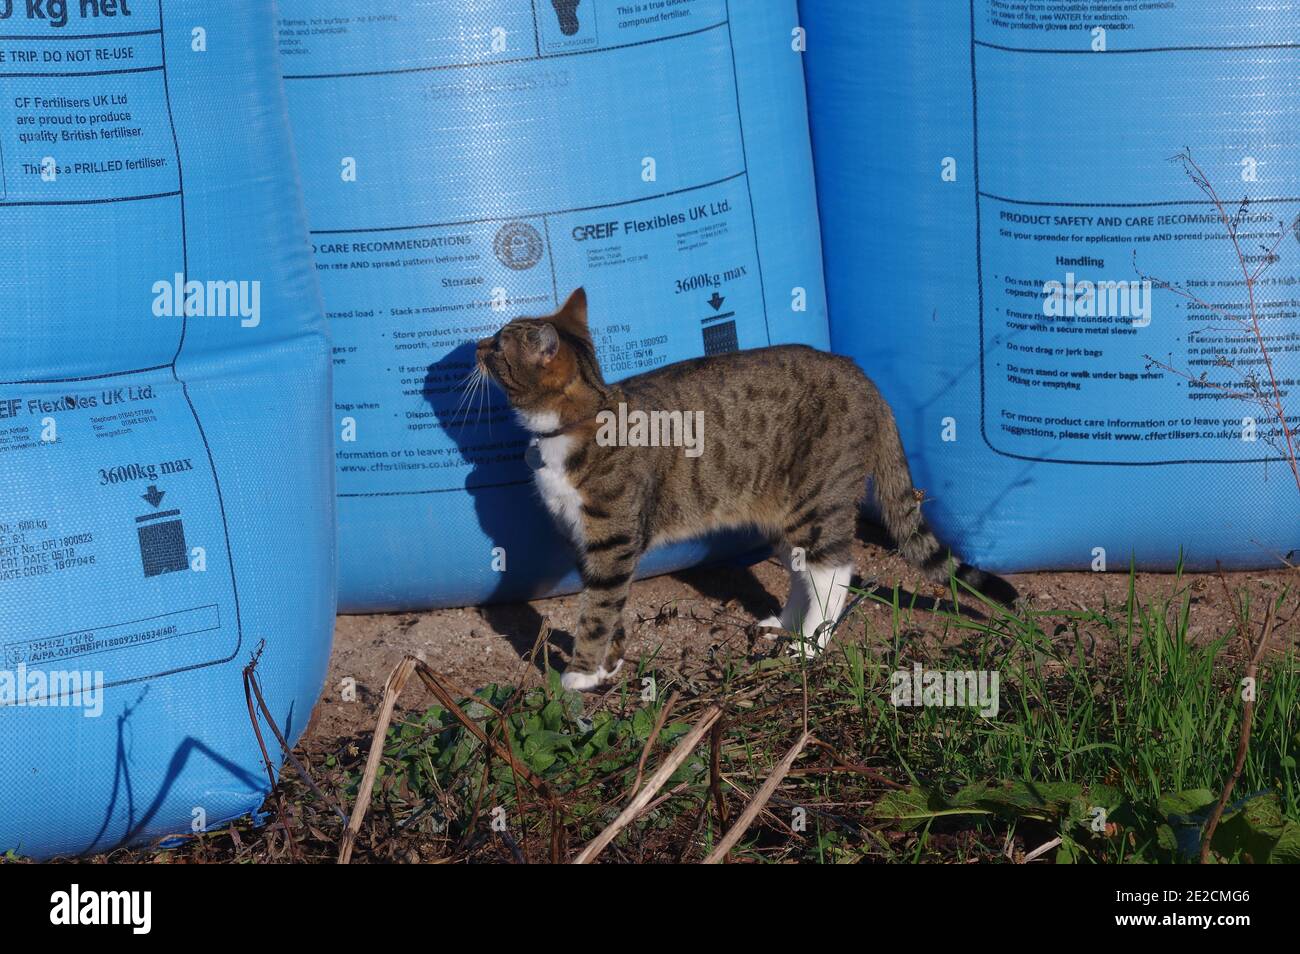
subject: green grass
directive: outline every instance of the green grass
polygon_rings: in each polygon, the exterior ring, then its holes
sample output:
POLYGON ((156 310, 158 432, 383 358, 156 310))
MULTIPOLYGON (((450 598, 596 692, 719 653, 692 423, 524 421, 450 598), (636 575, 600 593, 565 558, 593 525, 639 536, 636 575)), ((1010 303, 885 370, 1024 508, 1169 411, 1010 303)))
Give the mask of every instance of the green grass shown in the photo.
MULTIPOLYGON (((1173 577, 1168 598, 1143 602, 1132 585, 1123 604, 1091 610, 1004 610, 954 588, 951 608, 929 611, 931 637, 916 638, 920 611, 871 595, 890 608, 888 631, 872 632, 861 613, 843 626, 828 656, 810 666, 788 660, 722 659, 683 686, 679 673, 658 669, 653 657, 594 713, 588 700, 562 693, 555 678, 542 690, 492 686, 477 694, 502 714, 477 707, 485 727, 509 738, 512 751, 561 795, 565 843, 576 847, 595 835, 626 802, 638 760, 670 687, 684 692, 647 762, 650 772, 710 701, 728 706, 721 760, 732 819, 801 731, 805 700, 811 732, 824 744, 809 750, 735 854, 752 861, 1001 861, 1059 839, 1044 857, 1061 862, 1168 862, 1194 859, 1206 819, 1231 771, 1243 717, 1242 654, 1257 638, 1261 609, 1242 599, 1237 626, 1199 645, 1189 636, 1196 606, 1181 577, 1173 577), (897 707, 890 699, 891 675, 919 663, 927 670, 998 672, 1001 710, 992 718, 962 706, 897 707), (659 692, 647 703, 638 693, 645 675, 655 675, 659 692), (984 615, 958 612, 962 602, 984 615)), ((485 765, 479 744, 436 706, 423 719, 390 731, 387 746, 388 783, 376 794, 375 812, 390 819, 407 817, 438 792, 439 834, 452 858, 493 851, 491 838, 475 837, 492 805, 514 820, 507 845, 518 858, 521 841, 553 846, 554 821, 500 760, 485 765)), ((1270 657, 1260 674, 1251 745, 1240 781, 1214 840, 1216 861, 1287 861, 1300 859, 1300 795, 1295 764, 1300 738, 1300 665, 1292 651, 1270 657)), ((711 796, 706 744, 664 786, 674 793, 611 846, 609 860, 699 859, 719 837, 711 796)), ((1274 610, 1285 611, 1289 592, 1273 594, 1274 610)))
MULTIPOLYGON (((1269 606, 1236 593, 1238 622, 1200 642, 1190 636, 1203 608, 1193 597, 1195 585, 1176 576, 1160 583, 1167 596, 1140 598, 1133 580, 1120 604, 1087 609, 1026 608, 1010 613, 954 586, 949 607, 925 611, 871 594, 889 613, 857 612, 842 624, 831 649, 813 664, 723 650, 689 673, 650 652, 622 685, 600 698, 564 693, 552 672, 542 685, 488 685, 460 704, 466 715, 545 782, 548 798, 532 788, 440 705, 400 717, 386 734, 381 772, 354 856, 359 861, 545 861, 569 859, 628 805, 643 753, 648 778, 711 703, 723 705, 718 786, 733 822, 807 725, 815 738, 731 856, 747 862, 1005 862, 1044 847, 1042 862, 1155 863, 1195 860, 1208 814, 1232 771, 1245 707, 1239 682, 1269 606), (990 718, 969 707, 893 705, 890 676, 918 663, 928 670, 998 672, 1000 711, 990 718), (672 696, 676 699, 647 755, 647 743, 672 696)), ((1211 845, 1216 862, 1300 861, 1300 666, 1290 625, 1297 603, 1288 587, 1265 583, 1283 650, 1266 655, 1259 674, 1252 738, 1242 774, 1211 845)), ((265 807, 275 821, 259 828, 245 822, 160 855, 196 862, 333 860, 343 830, 340 818, 289 770, 265 807)), ((658 801, 604 850, 603 862, 700 861, 720 838, 708 735, 660 791, 658 801)), ((370 741, 360 737, 333 753, 303 753, 327 798, 349 808, 354 800, 370 741)))
MULTIPOLYGON (((928 669, 997 670, 1001 678, 1001 713, 991 720, 963 707, 895 708, 888 699, 888 673, 909 667, 922 653, 902 639, 908 614, 895 604, 887 656, 870 667, 856 645, 845 648, 840 691, 861 724, 863 751, 896 763, 914 787, 929 796, 940 819, 965 814, 950 800, 968 787, 993 782, 1048 786, 1047 793, 1076 794, 1085 809, 1102 807, 1118 831, 1095 839, 1069 820, 1069 806, 1045 813, 1067 842, 1062 860, 1175 860, 1197 845, 1194 821, 1203 816, 1208 792, 1217 797, 1230 773, 1237 748, 1244 705, 1239 680, 1243 669, 1241 632, 1228 632, 1198 646, 1188 636, 1194 610, 1190 593, 1174 579, 1176 597, 1143 604, 1131 585, 1125 605, 1092 611, 1008 613, 988 604, 989 620, 971 620, 952 611, 944 615, 947 629, 962 636, 959 646, 920 659, 928 669)), ((1260 674, 1251 745, 1229 816, 1268 816, 1280 841, 1286 824, 1300 824, 1296 763, 1300 748, 1300 669, 1293 649, 1269 661, 1260 674)), ((1030 816, 994 799, 982 803, 989 816, 1013 820, 1030 816)), ((1243 845, 1224 837, 1225 855, 1242 856, 1243 845)), ((1300 829, 1287 829, 1281 858, 1300 829)), ((1264 614, 1245 603, 1242 610, 1260 619, 1264 614)), ((1286 604, 1287 592, 1275 597, 1278 611, 1286 604)), ((1250 642, 1258 640, 1258 623, 1251 623, 1250 642)))

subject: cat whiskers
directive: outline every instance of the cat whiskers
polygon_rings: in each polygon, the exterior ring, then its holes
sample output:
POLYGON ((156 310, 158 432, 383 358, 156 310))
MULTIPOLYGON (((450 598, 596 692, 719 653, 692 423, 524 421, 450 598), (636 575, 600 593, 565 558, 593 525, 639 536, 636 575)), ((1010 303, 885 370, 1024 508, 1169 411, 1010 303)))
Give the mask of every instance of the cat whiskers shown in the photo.
POLYGON ((468 412, 471 405, 475 403, 474 399, 487 385, 487 376, 481 365, 476 362, 462 383, 460 399, 451 417, 453 423, 463 426, 468 423, 468 412))
MULTIPOLYGON (((478 379, 478 407, 475 420, 476 426, 480 423, 485 405, 490 411, 490 382, 489 377, 480 364, 478 379)), ((488 418, 488 433, 490 438, 492 432, 491 423, 491 414, 488 418)))
MULTIPOLYGON (((470 408, 475 410, 473 423, 476 427, 481 423, 485 407, 490 408, 491 379, 483 365, 477 362, 467 377, 461 402, 455 416, 459 418, 463 410, 464 416, 460 421, 462 427, 470 424, 469 416, 470 408)), ((491 417, 489 413, 488 420, 488 432, 491 436, 491 417)))

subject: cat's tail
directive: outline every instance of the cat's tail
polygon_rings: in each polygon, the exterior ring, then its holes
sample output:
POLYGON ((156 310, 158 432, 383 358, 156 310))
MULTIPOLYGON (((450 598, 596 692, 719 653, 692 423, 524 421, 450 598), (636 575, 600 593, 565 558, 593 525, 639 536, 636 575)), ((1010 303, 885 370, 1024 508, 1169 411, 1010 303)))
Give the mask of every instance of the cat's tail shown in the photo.
POLYGON ((894 538, 903 557, 933 581, 948 583, 951 561, 956 563, 955 576, 996 603, 1011 606, 1020 595, 1007 580, 956 559, 931 530, 922 512, 923 495, 915 489, 893 414, 885 413, 879 424, 869 463, 871 477, 886 529, 894 538))

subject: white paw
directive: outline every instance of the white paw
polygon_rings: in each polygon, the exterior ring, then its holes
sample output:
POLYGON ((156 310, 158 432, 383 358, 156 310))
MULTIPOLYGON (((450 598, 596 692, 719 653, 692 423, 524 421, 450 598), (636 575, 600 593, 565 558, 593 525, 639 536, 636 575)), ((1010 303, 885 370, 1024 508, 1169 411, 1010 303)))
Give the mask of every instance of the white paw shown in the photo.
POLYGON ((776 616, 770 616, 756 623, 756 627, 767 628, 784 629, 784 624, 780 618, 776 616))
POLYGON ((573 691, 580 692, 589 690, 599 685, 601 681, 599 669, 595 674, 569 670, 562 674, 561 681, 562 687, 567 691, 573 691))
POLYGON ((620 660, 611 671, 606 671, 602 666, 594 673, 588 673, 570 670, 562 674, 561 681, 562 686, 565 690, 580 692, 590 690, 615 677, 623 667, 624 660, 620 660))
POLYGON ((829 641, 834 629, 834 623, 827 621, 823 621, 809 627, 809 631, 815 635, 805 637, 797 634, 790 644, 790 653, 811 660, 818 657, 829 641))
POLYGON ((795 636, 792 640, 789 647, 789 652, 795 656, 810 660, 817 658, 820 652, 820 648, 817 641, 803 638, 802 636, 795 636))

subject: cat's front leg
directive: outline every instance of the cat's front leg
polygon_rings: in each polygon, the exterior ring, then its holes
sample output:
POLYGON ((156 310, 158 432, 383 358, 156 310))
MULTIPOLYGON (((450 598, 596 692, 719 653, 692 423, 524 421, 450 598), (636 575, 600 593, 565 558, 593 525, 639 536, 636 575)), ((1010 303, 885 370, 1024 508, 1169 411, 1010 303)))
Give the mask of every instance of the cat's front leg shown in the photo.
POLYGON ((622 666, 626 639, 623 615, 631 580, 642 550, 632 529, 618 525, 600 512, 594 515, 588 511, 584 521, 584 551, 582 563, 583 590, 580 601, 580 615, 572 660, 562 679, 564 688, 579 691, 594 688, 614 676, 622 666))

